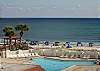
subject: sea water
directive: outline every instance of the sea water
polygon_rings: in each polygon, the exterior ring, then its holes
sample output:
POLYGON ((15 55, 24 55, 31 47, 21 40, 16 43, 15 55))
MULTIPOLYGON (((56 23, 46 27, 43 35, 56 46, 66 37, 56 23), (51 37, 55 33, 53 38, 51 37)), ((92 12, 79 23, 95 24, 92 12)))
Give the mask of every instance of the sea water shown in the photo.
POLYGON ((13 19, 0 19, 0 32, 1 32, 0 36, 4 35, 3 34, 2 30, 4 26, 8 26, 8 25, 16 27, 15 26, 15 25, 20 24, 25 24, 29 25, 29 31, 27 32, 25 32, 24 37, 25 39, 34 40, 49 40, 53 41, 51 40, 67 41, 100 41, 100 19, 80 19, 82 18, 78 19, 80 18, 75 19, 73 18, 74 19, 68 18, 70 19, 64 18, 40 18, 22 19, 24 18, 20 19, 16 19, 17 18, 13 19))

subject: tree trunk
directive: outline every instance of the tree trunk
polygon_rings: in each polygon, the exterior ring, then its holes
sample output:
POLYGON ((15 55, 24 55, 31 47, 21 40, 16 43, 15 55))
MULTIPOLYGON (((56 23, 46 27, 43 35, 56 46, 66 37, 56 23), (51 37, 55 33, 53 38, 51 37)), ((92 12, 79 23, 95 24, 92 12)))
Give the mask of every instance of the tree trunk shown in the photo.
POLYGON ((12 41, 11 36, 9 36, 9 49, 11 49, 11 43, 12 41))
POLYGON ((21 31, 20 34, 20 42, 21 44, 23 33, 23 31, 21 31))
MULTIPOLYGON (((16 47, 16 38, 15 41, 15 45, 14 46, 16 47)), ((16 49, 17 49, 18 48, 16 48, 16 49)))
MULTIPOLYGON (((6 39, 4 37, 4 43, 5 55, 5 59, 6 57, 6 42, 5 41, 6 39)), ((7 42, 8 44, 8 39, 7 42)))

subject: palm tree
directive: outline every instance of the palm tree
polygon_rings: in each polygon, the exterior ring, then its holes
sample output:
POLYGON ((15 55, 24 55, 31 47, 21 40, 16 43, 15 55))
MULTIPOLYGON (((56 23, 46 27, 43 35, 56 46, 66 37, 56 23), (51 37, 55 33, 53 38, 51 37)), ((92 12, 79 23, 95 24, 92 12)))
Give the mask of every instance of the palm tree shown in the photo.
POLYGON ((20 44, 22 39, 22 38, 24 34, 24 32, 28 31, 29 29, 28 25, 24 24, 20 24, 16 26, 15 29, 16 31, 20 31, 20 44))
MULTIPOLYGON (((15 36, 15 31, 14 33, 13 27, 9 26, 7 26, 3 28, 4 35, 8 37, 9 37, 9 49, 11 49, 11 46, 12 42, 11 44, 12 40, 11 42, 12 38, 11 40, 12 36, 15 36)), ((6 46, 5 48, 5 59, 6 57, 6 46)))
POLYGON ((9 37, 9 49, 11 45, 11 40, 12 36, 15 36, 15 31, 14 33, 13 27, 9 26, 7 26, 3 28, 4 35, 8 37, 9 37))

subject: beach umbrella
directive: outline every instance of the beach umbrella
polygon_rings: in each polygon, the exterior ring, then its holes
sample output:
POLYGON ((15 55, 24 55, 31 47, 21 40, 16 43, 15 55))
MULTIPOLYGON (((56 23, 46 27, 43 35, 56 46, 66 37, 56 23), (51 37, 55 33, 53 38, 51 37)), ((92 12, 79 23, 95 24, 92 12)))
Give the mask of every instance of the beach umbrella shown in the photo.
POLYGON ((80 42, 77 42, 77 46, 82 46, 84 45, 80 42))
POLYGON ((49 45, 49 41, 45 41, 44 43, 45 45, 49 45))
POLYGON ((89 43, 89 47, 92 47, 94 43, 89 43))
POLYGON ((59 46, 59 43, 61 43, 57 41, 56 43, 55 41, 53 45, 55 46, 59 46))
POLYGON ((67 48, 71 48, 72 47, 70 43, 71 42, 67 42, 67 48))

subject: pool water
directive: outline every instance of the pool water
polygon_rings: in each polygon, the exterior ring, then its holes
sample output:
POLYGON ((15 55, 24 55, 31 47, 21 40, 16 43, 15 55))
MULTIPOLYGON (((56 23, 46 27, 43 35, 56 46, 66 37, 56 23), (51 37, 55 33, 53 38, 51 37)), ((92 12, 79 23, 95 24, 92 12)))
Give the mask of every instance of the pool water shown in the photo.
POLYGON ((44 67, 45 71, 60 71, 65 68, 67 68, 74 65, 94 65, 94 61, 89 61, 85 60, 79 61, 81 60, 68 60, 70 61, 66 60, 68 61, 56 60, 52 59, 40 58, 35 58, 37 59, 33 59, 33 63, 36 63, 42 66, 43 69, 44 67))

